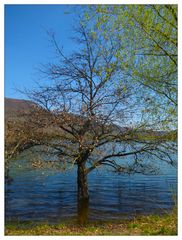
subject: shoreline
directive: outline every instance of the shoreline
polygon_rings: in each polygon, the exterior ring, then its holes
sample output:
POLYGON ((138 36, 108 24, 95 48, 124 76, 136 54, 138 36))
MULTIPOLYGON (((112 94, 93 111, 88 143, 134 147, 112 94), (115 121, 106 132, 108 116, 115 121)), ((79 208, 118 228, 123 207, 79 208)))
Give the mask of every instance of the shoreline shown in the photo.
POLYGON ((5 236, 22 236, 27 235, 31 236, 40 235, 46 236, 50 235, 55 236, 76 236, 74 235, 83 236, 92 236, 96 235, 115 236, 126 236, 137 235, 135 236, 144 235, 148 236, 151 235, 177 235, 177 209, 175 208, 171 213, 167 213, 163 215, 154 215, 138 216, 131 220, 101 221, 90 222, 83 225, 79 224, 75 221, 68 221, 62 222, 58 224, 38 224, 31 222, 10 222, 5 225, 5 236))

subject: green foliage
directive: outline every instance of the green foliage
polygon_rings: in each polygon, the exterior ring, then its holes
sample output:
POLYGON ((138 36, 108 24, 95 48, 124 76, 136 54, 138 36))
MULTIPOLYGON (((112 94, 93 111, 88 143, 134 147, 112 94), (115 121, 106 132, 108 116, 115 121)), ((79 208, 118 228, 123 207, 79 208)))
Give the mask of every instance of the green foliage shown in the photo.
POLYGON ((101 34, 109 39, 112 39, 112 43, 119 46, 118 50, 115 54, 116 59, 120 62, 121 69, 130 79, 135 84, 139 84, 145 88, 144 95, 149 95, 153 101, 148 105, 148 109, 150 109, 151 117, 155 118, 163 116, 163 126, 170 129, 172 125, 174 130, 177 126, 177 59, 177 45, 178 41, 177 36, 177 5, 100 5, 91 7, 87 13, 89 13, 93 23, 95 19, 95 26, 99 29, 101 34))

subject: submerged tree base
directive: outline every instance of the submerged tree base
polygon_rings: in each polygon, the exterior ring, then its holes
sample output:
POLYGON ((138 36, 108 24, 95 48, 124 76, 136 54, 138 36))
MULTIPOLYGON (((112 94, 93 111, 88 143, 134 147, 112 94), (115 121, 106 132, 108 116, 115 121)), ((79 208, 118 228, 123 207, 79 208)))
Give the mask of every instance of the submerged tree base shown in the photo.
POLYGON ((141 216, 136 218, 132 220, 118 221, 113 221, 101 222, 101 221, 89 223, 82 225, 75 222, 66 222, 54 225, 42 224, 37 225, 29 223, 10 223, 6 225, 5 231, 5 235, 13 236, 18 235, 86 235, 84 236, 91 235, 113 235, 111 236, 118 235, 177 235, 177 210, 175 209, 172 213, 161 216, 157 215, 141 216))

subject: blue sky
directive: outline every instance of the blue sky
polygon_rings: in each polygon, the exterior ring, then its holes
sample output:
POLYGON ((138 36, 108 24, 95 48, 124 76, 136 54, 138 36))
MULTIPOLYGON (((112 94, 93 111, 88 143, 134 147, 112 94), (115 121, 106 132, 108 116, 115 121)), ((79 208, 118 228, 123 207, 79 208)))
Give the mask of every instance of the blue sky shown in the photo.
POLYGON ((54 51, 51 47, 48 35, 46 32, 51 30, 55 32, 58 40, 65 50, 70 50, 75 47, 69 38, 72 36, 72 27, 74 24, 74 15, 72 10, 70 15, 65 13, 70 12, 70 7, 65 5, 5 5, 5 96, 12 98, 26 98, 14 89, 21 89, 25 87, 30 88, 34 85, 34 82, 39 76, 36 69, 41 63, 47 63, 54 59, 54 51))

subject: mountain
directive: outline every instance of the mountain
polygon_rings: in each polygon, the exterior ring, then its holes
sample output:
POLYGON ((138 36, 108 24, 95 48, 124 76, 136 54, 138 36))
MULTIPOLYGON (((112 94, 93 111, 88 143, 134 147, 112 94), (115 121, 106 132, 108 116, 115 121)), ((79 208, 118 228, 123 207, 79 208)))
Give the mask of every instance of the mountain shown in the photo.
MULTIPOLYGON (((173 139, 177 139, 177 130, 165 131, 145 130, 147 129, 139 130, 135 130, 131 128, 127 127, 123 127, 113 124, 108 126, 114 132, 119 132, 123 134, 124 132, 130 138, 145 139, 145 140, 149 139, 154 138, 154 139, 162 137, 173 139)), ((18 99, 5 98, 5 118, 6 120, 15 119, 20 119, 21 113, 28 113, 32 110, 35 105, 34 103, 28 100, 18 99)), ((66 114, 69 122, 69 120, 71 120, 76 123, 84 122, 87 118, 76 115, 69 113, 64 113, 64 115, 66 114)), ((96 128, 98 125, 98 121, 97 120, 94 124, 96 128)))
POLYGON ((5 119, 9 118, 10 117, 17 117, 19 116, 21 112, 26 112, 30 111, 33 106, 33 103, 31 101, 20 99, 5 98, 4 102, 5 110, 5 119))

